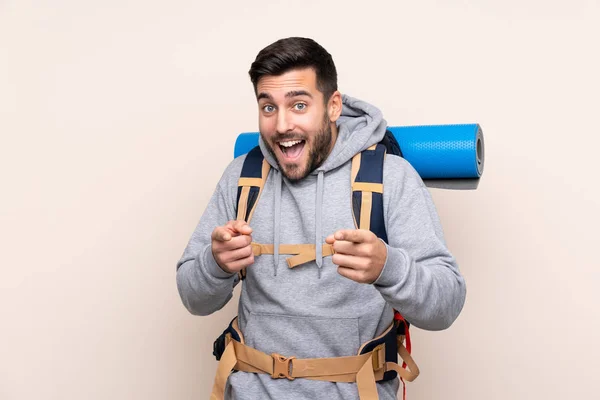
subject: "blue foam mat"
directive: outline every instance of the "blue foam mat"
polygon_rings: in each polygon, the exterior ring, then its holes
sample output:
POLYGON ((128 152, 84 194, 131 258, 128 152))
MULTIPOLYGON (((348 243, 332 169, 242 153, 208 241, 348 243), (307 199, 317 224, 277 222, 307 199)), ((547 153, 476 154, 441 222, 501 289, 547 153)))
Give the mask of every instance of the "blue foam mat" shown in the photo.
MULTIPOLYGON (((423 179, 443 180, 448 179, 479 179, 483 173, 484 159, 484 149, 483 134, 479 124, 455 124, 452 125, 398 126, 388 127, 398 142, 404 158, 411 164, 423 179)), ((245 154, 258 144, 259 132, 247 132, 239 135, 236 141, 234 151, 234 158, 245 154)))

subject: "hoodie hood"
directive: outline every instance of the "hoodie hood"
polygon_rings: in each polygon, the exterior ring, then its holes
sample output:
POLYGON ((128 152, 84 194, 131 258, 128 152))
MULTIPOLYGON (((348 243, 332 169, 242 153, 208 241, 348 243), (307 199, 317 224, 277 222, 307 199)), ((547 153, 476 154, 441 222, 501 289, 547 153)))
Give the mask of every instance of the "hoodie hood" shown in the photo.
MULTIPOLYGON (((325 172, 333 170, 348 162, 357 154, 382 140, 385 134, 387 124, 378 108, 366 102, 351 97, 347 95, 342 95, 342 113, 336 122, 338 133, 334 147, 323 164, 310 173, 310 175, 317 175, 317 186, 315 203, 315 235, 316 263, 318 267, 320 278, 322 263, 322 225, 323 191, 325 176, 325 172)), ((277 275, 277 267, 279 263, 280 230, 281 218, 281 194, 283 177, 275 158, 268 150, 261 136, 259 136, 259 145, 263 155, 272 167, 272 171, 275 175, 274 218, 273 232, 274 254, 274 274, 277 275)))

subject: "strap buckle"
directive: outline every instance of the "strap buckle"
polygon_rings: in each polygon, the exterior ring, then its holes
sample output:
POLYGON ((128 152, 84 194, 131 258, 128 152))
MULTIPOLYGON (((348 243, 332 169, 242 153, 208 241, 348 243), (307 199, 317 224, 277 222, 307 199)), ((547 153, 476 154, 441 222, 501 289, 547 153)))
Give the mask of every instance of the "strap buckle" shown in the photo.
POLYGON ((289 380, 294 380, 295 378, 291 376, 292 370, 292 366, 291 361, 296 358, 294 356, 290 357, 285 357, 281 355, 276 353, 272 353, 271 356, 273 359, 273 372, 271 377, 275 379, 286 378, 289 380))
POLYGON ((384 367, 385 365, 386 360, 385 355, 385 344, 380 344, 373 349, 372 353, 373 371, 377 371, 384 367))

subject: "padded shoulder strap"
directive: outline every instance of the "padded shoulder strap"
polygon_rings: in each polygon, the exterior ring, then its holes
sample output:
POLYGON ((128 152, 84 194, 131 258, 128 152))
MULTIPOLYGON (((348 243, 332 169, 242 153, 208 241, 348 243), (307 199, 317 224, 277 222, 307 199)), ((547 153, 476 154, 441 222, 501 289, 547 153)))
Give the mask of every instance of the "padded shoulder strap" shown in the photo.
POLYGON ((244 162, 238 184, 236 212, 238 220, 243 220, 249 223, 252 217, 254 210, 263 188, 269 172, 270 166, 263 156, 259 146, 257 146, 248 153, 244 162))
POLYGON ((353 214, 355 221, 355 226, 359 229, 363 229, 370 230, 387 243, 388 240, 383 215, 383 165, 386 153, 386 144, 379 143, 354 156, 352 162, 352 174, 351 178, 353 214))
MULTIPOLYGON (((259 146, 256 146, 248 153, 245 159, 238 183, 238 187, 236 208, 237 220, 244 220, 249 224, 270 170, 270 166, 263 156, 259 146)), ((242 269, 238 274, 240 280, 244 280, 246 275, 246 270, 242 269)))

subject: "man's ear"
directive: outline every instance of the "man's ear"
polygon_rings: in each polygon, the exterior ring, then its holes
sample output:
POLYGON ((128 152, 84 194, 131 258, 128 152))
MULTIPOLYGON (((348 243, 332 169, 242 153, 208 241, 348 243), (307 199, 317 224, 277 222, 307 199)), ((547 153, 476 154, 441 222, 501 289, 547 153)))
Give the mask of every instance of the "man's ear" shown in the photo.
POLYGON ((340 117, 342 110, 342 96, 340 92, 336 90, 331 96, 328 102, 327 109, 328 115, 331 122, 335 122, 340 117))

